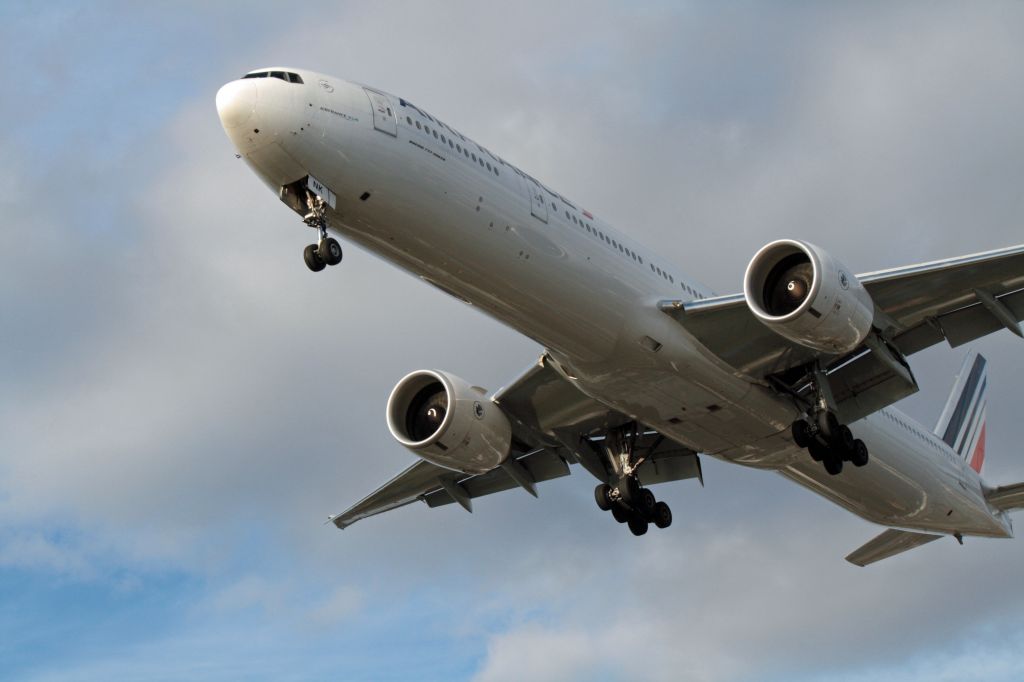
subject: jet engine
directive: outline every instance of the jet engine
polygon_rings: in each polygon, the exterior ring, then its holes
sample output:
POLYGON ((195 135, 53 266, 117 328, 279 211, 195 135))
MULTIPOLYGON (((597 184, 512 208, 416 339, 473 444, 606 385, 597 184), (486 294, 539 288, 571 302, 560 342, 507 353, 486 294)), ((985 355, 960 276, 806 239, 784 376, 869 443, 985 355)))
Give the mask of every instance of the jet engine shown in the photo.
POLYGON ((756 317, 772 330, 791 341, 816 350, 837 354, 849 352, 858 347, 870 332, 874 316, 874 305, 868 293, 854 275, 824 250, 808 243, 794 240, 779 240, 768 244, 758 251, 749 264, 744 277, 744 293, 747 304, 756 317))
POLYGON ((511 452, 511 424, 499 407, 486 397, 484 388, 472 386, 457 376, 434 370, 419 370, 406 375, 392 391, 387 404, 387 420, 390 431, 399 442, 418 456, 440 466, 470 474, 485 473, 500 465, 511 452))

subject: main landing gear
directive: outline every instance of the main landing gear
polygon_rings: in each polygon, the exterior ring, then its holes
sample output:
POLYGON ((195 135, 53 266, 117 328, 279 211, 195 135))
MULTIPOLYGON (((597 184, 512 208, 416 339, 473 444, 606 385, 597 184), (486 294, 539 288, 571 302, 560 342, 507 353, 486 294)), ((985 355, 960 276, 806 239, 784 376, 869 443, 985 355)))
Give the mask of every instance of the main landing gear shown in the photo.
POLYGON ((308 268, 314 272, 319 272, 329 265, 336 265, 342 261, 343 253, 339 242, 327 234, 326 208, 323 199, 307 192, 307 204, 309 211, 303 219, 306 224, 317 229, 319 233, 319 239, 317 244, 311 244, 306 247, 303 254, 304 260, 308 268))
POLYGON ((626 524, 635 536, 645 535, 651 523, 660 528, 668 528, 672 522, 672 511, 665 502, 657 501, 653 493, 640 484, 636 472, 644 459, 634 457, 633 449, 638 435, 638 429, 635 423, 630 433, 621 428, 610 431, 604 442, 605 455, 609 460, 615 475, 613 482, 599 484, 595 489, 595 500, 598 507, 604 511, 609 511, 617 522, 626 524))
POLYGON ((863 441, 855 438, 848 426, 840 423, 835 413, 830 407, 833 403, 827 377, 821 370, 815 370, 814 385, 816 393, 815 408, 806 419, 798 419, 792 424, 791 431, 794 442, 801 448, 806 448, 814 461, 822 463, 827 473, 834 476, 841 473, 845 462, 849 462, 857 467, 864 467, 869 461, 868 449, 863 441))

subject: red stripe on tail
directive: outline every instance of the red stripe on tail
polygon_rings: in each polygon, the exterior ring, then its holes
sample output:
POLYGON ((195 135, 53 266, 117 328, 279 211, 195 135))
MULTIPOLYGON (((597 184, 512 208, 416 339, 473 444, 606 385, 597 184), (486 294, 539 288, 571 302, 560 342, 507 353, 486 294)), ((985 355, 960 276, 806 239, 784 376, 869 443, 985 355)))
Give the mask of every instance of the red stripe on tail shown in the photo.
POLYGON ((985 453, 986 425, 982 424, 979 438, 976 446, 971 458, 970 467, 977 472, 980 473, 983 464, 985 453))

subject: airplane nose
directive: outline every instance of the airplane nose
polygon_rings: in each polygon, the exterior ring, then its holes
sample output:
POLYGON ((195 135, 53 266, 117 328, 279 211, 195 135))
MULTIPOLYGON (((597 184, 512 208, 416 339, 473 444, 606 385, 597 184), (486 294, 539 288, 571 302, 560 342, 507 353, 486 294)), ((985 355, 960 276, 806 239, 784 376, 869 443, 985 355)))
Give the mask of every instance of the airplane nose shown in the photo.
POLYGON ((216 105, 223 127, 227 130, 239 127, 247 122, 252 116, 255 109, 257 98, 257 92, 255 80, 251 79, 243 79, 230 82, 219 89, 216 96, 216 105))

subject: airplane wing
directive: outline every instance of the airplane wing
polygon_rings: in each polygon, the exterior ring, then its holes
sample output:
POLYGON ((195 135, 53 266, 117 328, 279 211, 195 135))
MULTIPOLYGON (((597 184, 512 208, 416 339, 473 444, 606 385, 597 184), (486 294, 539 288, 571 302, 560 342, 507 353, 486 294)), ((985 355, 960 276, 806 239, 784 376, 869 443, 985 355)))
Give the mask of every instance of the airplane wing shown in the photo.
POLYGON ((862 567, 915 548, 938 539, 943 536, 937 535, 913 532, 894 529, 888 529, 846 557, 849 562, 862 567))
MULTIPOLYGON (((492 398, 509 418, 513 427, 513 449, 509 459, 499 467, 483 474, 471 475, 452 470, 421 460, 406 469, 348 510, 328 519, 342 529, 362 519, 418 501, 433 507, 457 503, 470 512, 475 498, 518 487, 537 497, 536 483, 569 475, 571 464, 578 463, 602 482, 607 480, 610 472, 595 450, 582 442, 587 435, 629 422, 627 418, 585 395, 553 369, 549 358, 543 357, 508 386, 498 391, 492 398)), ((645 456, 637 474, 644 485, 690 478, 702 478, 699 460, 693 452, 648 430, 639 437, 635 449, 645 456)))
POLYGON ((875 304, 875 324, 885 341, 881 347, 864 347, 844 356, 828 355, 786 340, 761 323, 748 308, 742 294, 692 301, 662 301, 659 307, 686 328, 705 348, 752 381, 778 386, 798 387, 806 365, 816 359, 826 368, 842 419, 849 423, 917 391, 916 381, 900 356, 907 356, 945 340, 954 347, 1004 328, 1022 336, 1019 321, 1024 319, 1024 244, 978 254, 858 275, 875 304))

